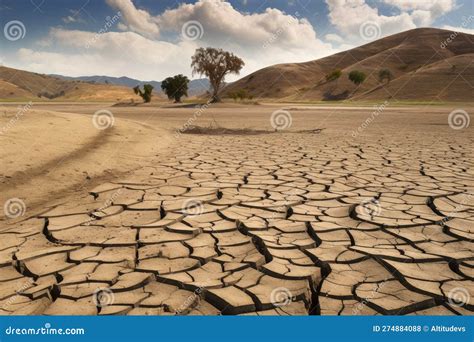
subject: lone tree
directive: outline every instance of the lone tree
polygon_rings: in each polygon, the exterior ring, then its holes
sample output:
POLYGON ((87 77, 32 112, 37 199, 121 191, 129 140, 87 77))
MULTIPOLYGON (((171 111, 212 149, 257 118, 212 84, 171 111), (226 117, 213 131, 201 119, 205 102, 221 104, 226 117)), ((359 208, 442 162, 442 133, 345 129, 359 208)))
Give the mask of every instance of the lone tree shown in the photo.
POLYGON ((379 81, 382 83, 385 79, 388 84, 393 78, 393 75, 391 71, 388 69, 381 69, 378 74, 379 81))
POLYGON ((187 92, 188 88, 189 79, 185 76, 181 74, 175 76, 166 78, 161 84, 161 88, 165 93, 170 100, 173 99, 176 103, 181 102, 181 97, 188 96, 187 92))
POLYGON ((244 65, 244 61, 232 53, 219 49, 209 47, 207 48, 198 48, 193 56, 191 65, 193 74, 205 75, 209 79, 212 90, 212 102, 216 102, 220 101, 219 94, 226 75, 230 73, 238 74, 244 65))
POLYGON ((143 87, 143 92, 138 85, 135 87, 133 89, 135 93, 136 94, 140 96, 141 96, 145 103, 147 103, 151 101, 152 93, 152 91, 154 87, 150 84, 145 84, 143 87))
POLYGON ((354 84, 359 85, 366 79, 366 74, 360 71, 355 70, 350 72, 348 77, 354 84))

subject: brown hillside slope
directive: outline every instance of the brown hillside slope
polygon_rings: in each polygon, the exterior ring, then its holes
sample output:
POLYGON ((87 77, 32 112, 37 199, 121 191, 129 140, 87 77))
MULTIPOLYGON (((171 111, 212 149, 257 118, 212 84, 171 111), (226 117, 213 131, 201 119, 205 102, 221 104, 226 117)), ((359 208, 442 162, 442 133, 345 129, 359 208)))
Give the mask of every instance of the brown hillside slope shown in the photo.
POLYGON ((48 96, 58 100, 116 101, 133 99, 140 102, 140 98, 133 93, 132 89, 125 87, 113 85, 99 84, 95 84, 79 81, 72 81, 60 79, 56 77, 5 67, 0 67, 0 99, 38 99, 41 94, 41 100, 48 100, 48 96))
POLYGON ((474 46, 474 35, 456 33, 456 37, 444 48, 440 47, 454 32, 431 28, 422 28, 408 31, 380 39, 371 43, 321 59, 303 63, 281 64, 268 67, 255 72, 229 85, 224 91, 224 96, 233 91, 244 89, 256 98, 263 98, 283 100, 328 100, 353 98, 358 99, 380 99, 390 97, 397 99, 435 99, 440 97, 444 100, 471 100, 474 81, 470 64, 473 60, 474 46), (367 79, 357 88, 348 78, 348 73, 353 70, 361 70, 367 75, 367 79), (385 68, 390 69, 395 79, 388 85, 381 85, 378 79, 378 71, 385 68), (343 75, 337 80, 327 82, 324 76, 336 69, 340 69, 343 75), (448 91, 440 88, 443 83, 458 91, 448 91), (439 84, 439 92, 428 88, 430 84, 439 84), (402 86, 409 78, 411 86, 406 88, 402 86), (453 68, 452 63, 460 64, 453 68), (433 69, 428 68, 432 64, 433 69))
POLYGON ((376 87, 372 90, 353 98, 359 100, 396 99, 402 98, 406 100, 430 100, 437 99, 443 101, 472 101, 474 92, 474 54, 464 54, 432 63, 399 77, 388 84, 376 87))
POLYGON ((31 92, 27 90, 21 88, 16 85, 6 81, 2 80, 0 80, 0 98, 4 99, 25 98, 31 98, 32 96, 31 92))

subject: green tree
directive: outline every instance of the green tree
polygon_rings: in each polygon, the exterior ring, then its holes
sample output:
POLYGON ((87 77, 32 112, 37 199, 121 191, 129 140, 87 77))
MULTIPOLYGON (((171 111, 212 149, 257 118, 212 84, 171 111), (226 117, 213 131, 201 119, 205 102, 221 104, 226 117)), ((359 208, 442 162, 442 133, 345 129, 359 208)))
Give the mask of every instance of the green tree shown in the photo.
POLYGON ((349 80, 351 80, 354 84, 359 85, 366 79, 366 74, 360 71, 354 70, 350 72, 348 76, 349 80))
POLYGON ((139 85, 133 88, 134 92, 138 95, 143 99, 145 103, 147 103, 151 101, 152 93, 152 91, 154 87, 150 84, 145 84, 143 87, 143 91, 141 90, 139 85))
POLYGON ((388 83, 393 79, 393 75, 391 71, 388 69, 381 69, 378 74, 379 81, 382 83, 384 80, 388 83))
POLYGON ((220 102, 219 93, 224 82, 226 75, 230 73, 238 74, 244 65, 244 61, 232 53, 219 49, 209 47, 207 48, 198 48, 193 56, 191 65, 193 74, 205 75, 209 79, 212 90, 212 102, 220 102))
POLYGON ((162 81, 161 86, 162 89, 165 93, 169 99, 174 99, 175 103, 181 102, 181 97, 188 96, 188 88, 189 80, 185 75, 180 74, 172 77, 169 77, 162 81))
POLYGON ((340 69, 336 69, 334 70, 325 76, 327 82, 332 81, 337 79, 342 75, 342 71, 340 69))

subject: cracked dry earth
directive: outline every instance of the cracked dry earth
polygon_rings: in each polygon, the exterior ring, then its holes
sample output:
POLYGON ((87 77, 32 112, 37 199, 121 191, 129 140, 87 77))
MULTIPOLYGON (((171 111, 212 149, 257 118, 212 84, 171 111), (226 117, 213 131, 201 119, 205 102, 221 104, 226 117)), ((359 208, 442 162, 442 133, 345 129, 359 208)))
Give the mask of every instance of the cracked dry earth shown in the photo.
POLYGON ((171 157, 152 161, 127 179, 101 185, 76 198, 16 224, 4 225, 1 230, 0 273, 1 314, 92 315, 124 314, 135 315, 213 315, 217 314, 298 315, 310 314, 335 315, 419 314, 424 315, 452 314, 471 315, 474 309, 474 263, 473 248, 474 226, 474 185, 472 140, 456 140, 455 134, 422 139, 418 136, 365 138, 350 142, 330 137, 324 131, 320 134, 278 134, 255 136, 182 136, 181 146, 171 157))

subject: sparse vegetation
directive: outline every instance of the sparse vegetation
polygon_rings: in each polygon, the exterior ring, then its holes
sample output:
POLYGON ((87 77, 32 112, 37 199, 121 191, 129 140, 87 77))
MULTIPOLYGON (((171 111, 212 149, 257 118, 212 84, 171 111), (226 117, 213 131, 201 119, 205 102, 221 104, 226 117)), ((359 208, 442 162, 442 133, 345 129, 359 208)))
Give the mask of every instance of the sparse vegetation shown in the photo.
POLYGON ((378 75, 379 80, 382 84, 385 80, 387 84, 393 79, 393 75, 391 71, 388 69, 381 69, 378 74, 378 75))
POLYGON ((189 79, 185 76, 181 74, 171 77, 169 77, 162 81, 161 86, 162 89, 165 93, 169 99, 174 99, 174 102, 178 103, 181 102, 181 97, 188 96, 188 89, 189 79))
POLYGON ((149 103, 151 100, 152 95, 152 91, 154 87, 150 84, 145 84, 143 87, 143 92, 138 85, 135 87, 133 89, 135 93, 135 94, 139 95, 143 99, 145 103, 149 103))
POLYGON ((204 75, 209 79, 212 89, 212 102, 216 102, 220 101, 219 94, 226 75, 230 73, 238 74, 244 65, 244 61, 232 53, 219 49, 209 47, 207 48, 198 48, 192 58, 191 66, 194 74, 204 75))
MULTIPOLYGON (((183 134, 204 135, 251 135, 274 134, 280 134, 275 130, 267 130, 247 128, 229 128, 223 127, 218 124, 214 120, 207 125, 209 126, 200 126, 194 125, 188 126, 179 131, 183 134)), ((301 133, 314 134, 319 134, 325 128, 319 128, 317 129, 313 129, 293 131, 285 132, 288 133, 293 133, 297 134, 301 133)))
POLYGON ((50 93, 46 91, 39 92, 37 95, 39 98, 44 97, 44 98, 53 99, 58 97, 65 96, 65 92, 66 91, 62 90, 56 93, 50 93))
POLYGON ((349 80, 353 82, 354 84, 359 85, 364 82, 364 81, 366 78, 366 74, 362 72, 357 70, 354 70, 350 72, 348 76, 349 80))
POLYGON ((231 98, 235 101, 239 100, 238 99, 238 97, 237 92, 231 92, 228 94, 230 98, 231 98))
POLYGON ((230 98, 231 98, 235 101, 240 100, 250 99, 249 100, 253 99, 253 96, 245 89, 239 89, 238 91, 232 92, 231 92, 228 94, 230 98))
POLYGON ((339 69, 335 69, 325 76, 326 80, 327 81, 329 82, 337 79, 342 75, 342 71, 339 69))

